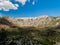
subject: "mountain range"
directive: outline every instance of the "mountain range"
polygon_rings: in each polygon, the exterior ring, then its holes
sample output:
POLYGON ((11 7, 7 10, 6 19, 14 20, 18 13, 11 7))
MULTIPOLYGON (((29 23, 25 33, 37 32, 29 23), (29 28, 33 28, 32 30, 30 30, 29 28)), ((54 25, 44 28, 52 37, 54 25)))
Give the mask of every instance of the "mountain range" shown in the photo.
POLYGON ((6 17, 0 17, 0 28, 8 28, 12 27, 12 28, 17 26, 18 27, 36 27, 40 28, 51 27, 59 27, 60 25, 60 17, 47 16, 42 16, 30 18, 13 18, 5 16, 6 17))

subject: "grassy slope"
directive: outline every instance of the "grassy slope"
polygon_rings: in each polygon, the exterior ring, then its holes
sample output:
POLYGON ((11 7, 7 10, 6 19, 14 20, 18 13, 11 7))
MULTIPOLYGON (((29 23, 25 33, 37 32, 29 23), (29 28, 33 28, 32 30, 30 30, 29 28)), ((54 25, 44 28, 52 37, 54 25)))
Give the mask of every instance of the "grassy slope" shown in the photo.
POLYGON ((60 29, 58 28, 49 28, 39 29, 32 27, 25 28, 21 28, 17 27, 16 29, 8 29, 4 31, 3 29, 0 33, 0 37, 4 39, 5 39, 5 38, 9 40, 14 40, 12 39, 17 40, 22 39, 25 38, 23 39, 28 39, 32 41, 34 43, 41 43, 43 45, 51 45, 57 42, 60 42, 60 29), (1 36, 2 35, 4 36, 1 36))

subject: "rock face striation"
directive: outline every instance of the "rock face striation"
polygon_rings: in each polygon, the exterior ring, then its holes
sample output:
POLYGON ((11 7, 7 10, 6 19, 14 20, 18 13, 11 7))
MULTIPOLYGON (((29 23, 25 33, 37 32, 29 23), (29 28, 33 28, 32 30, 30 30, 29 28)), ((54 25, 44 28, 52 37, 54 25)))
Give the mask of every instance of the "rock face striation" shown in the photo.
POLYGON ((32 26, 37 27, 42 27, 40 28, 45 27, 56 27, 60 25, 60 17, 56 17, 48 16, 38 16, 40 17, 28 18, 15 18, 5 17, 1 17, 0 20, 0 25, 4 25, 8 27, 8 26, 11 27, 15 26, 24 27, 28 27, 32 26))

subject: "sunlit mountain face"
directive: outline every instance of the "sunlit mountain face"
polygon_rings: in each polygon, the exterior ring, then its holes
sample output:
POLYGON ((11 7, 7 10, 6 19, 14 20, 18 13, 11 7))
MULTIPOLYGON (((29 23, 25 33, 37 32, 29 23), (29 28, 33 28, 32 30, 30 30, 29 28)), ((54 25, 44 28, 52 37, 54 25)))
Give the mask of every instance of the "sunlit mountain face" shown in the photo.
POLYGON ((1 17, 0 21, 1 19, 0 23, 1 21, 1 24, 5 23, 5 25, 12 26, 10 25, 14 26, 13 25, 20 27, 37 27, 41 28, 50 27, 56 27, 60 25, 60 17, 56 17, 48 16, 45 15, 45 16, 32 17, 30 17, 26 18, 28 17, 22 18, 23 17, 17 18, 5 17, 1 17))
MULTIPOLYGON (((13 25, 20 27, 24 27, 25 26, 26 27, 37 26, 37 27, 41 25, 51 24, 49 23, 53 21, 52 20, 56 20, 56 18, 48 16, 44 16, 34 17, 30 17, 26 18, 28 17, 22 18, 13 18, 6 16, 4 17, 0 17, 0 23, 2 28, 5 27, 10 26, 8 27, 13 26, 15 26, 13 25), (26 22, 26 23, 25 24, 25 22, 26 22), (5 26, 4 27, 4 25, 5 25, 5 26)), ((56 23, 54 21, 52 22, 56 23)))

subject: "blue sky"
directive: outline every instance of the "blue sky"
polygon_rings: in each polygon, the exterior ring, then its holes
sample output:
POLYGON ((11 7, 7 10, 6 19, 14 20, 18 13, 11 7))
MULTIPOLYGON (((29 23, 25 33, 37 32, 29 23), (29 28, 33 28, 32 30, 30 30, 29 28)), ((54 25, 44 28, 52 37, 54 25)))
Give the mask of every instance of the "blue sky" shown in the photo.
POLYGON ((60 16, 60 0, 24 0, 26 1, 22 0, 24 1, 20 0, 5 0, 1 1, 3 0, 0 0, 1 4, 0 5, 0 15, 4 16, 17 17, 33 17, 45 15, 52 16, 60 16), (7 2, 7 5, 4 4, 7 2), (2 2, 4 1, 5 1, 6 2, 2 2), (10 3, 11 3, 11 4, 10 5, 10 3), (3 5, 2 6, 2 4, 3 4, 3 5), (13 4, 13 5, 12 6, 12 4, 13 4), (2 7, 3 7, 3 8, 2 9, 2 7))

